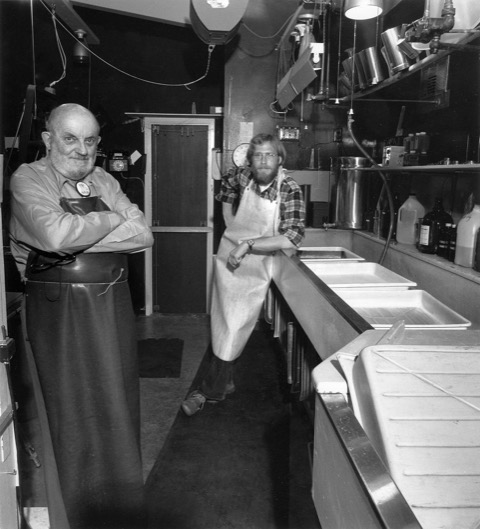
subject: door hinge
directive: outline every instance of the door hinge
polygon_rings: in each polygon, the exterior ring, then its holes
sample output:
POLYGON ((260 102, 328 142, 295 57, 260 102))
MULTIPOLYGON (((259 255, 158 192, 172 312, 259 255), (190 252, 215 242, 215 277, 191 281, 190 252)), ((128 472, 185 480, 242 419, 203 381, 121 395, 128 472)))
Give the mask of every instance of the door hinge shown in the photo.
POLYGON ((16 349, 15 342, 12 338, 6 337, 0 341, 0 362, 5 363, 9 363, 14 354, 16 349))

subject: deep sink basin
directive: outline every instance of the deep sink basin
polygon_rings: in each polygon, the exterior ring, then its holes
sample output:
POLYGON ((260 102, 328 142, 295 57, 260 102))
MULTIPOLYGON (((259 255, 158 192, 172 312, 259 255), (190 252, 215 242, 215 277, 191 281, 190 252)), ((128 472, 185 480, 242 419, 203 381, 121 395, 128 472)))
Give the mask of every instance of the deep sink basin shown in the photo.
POLYGON ((317 260, 338 261, 338 260, 363 261, 363 258, 347 249, 342 247, 307 247, 301 248, 297 251, 297 257, 302 260, 308 260, 313 259, 317 260))

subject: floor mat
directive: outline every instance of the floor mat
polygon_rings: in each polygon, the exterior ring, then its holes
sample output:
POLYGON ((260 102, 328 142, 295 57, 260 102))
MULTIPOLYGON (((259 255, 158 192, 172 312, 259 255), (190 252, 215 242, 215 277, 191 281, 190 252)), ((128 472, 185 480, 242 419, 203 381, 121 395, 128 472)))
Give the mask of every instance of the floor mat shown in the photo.
MULTIPOLYGON (((277 348, 273 339, 263 332, 255 330, 240 359, 236 362, 235 379, 237 390, 224 401, 216 404, 207 404, 201 412, 190 418, 179 412, 147 481, 147 491, 150 528, 181 529, 277 529, 289 527, 289 490, 290 480, 289 437, 290 411, 288 387, 282 387, 281 380, 286 380, 282 354, 277 348)), ((208 365, 209 356, 213 353, 208 349, 192 386, 197 388, 208 365)), ((308 490, 305 498, 311 503, 308 490)))
POLYGON ((177 338, 169 339, 164 338, 158 339, 150 338, 138 341, 139 375, 142 378, 178 378, 181 372, 183 345, 183 340, 177 338))

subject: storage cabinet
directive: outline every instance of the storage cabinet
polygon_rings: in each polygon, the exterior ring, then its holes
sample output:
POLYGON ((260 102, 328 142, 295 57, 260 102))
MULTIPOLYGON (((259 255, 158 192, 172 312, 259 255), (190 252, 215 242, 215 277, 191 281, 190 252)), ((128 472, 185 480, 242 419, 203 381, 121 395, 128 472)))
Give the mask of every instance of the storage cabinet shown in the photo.
POLYGON ((318 353, 290 308, 274 283, 270 288, 267 298, 265 310, 265 318, 272 328, 274 337, 277 338, 285 357, 287 372, 287 382, 293 395, 300 401, 306 401, 315 393, 311 377, 312 370, 319 364, 320 360, 318 353))

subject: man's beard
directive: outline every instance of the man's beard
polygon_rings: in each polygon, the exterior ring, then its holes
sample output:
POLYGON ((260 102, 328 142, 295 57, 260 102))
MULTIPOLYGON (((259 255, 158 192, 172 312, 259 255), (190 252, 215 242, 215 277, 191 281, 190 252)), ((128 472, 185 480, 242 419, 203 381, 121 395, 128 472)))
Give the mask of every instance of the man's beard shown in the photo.
POLYGON ((259 169, 253 168, 253 175, 256 182, 261 185, 269 185, 274 179, 278 172, 278 167, 272 168, 267 167, 259 169))

